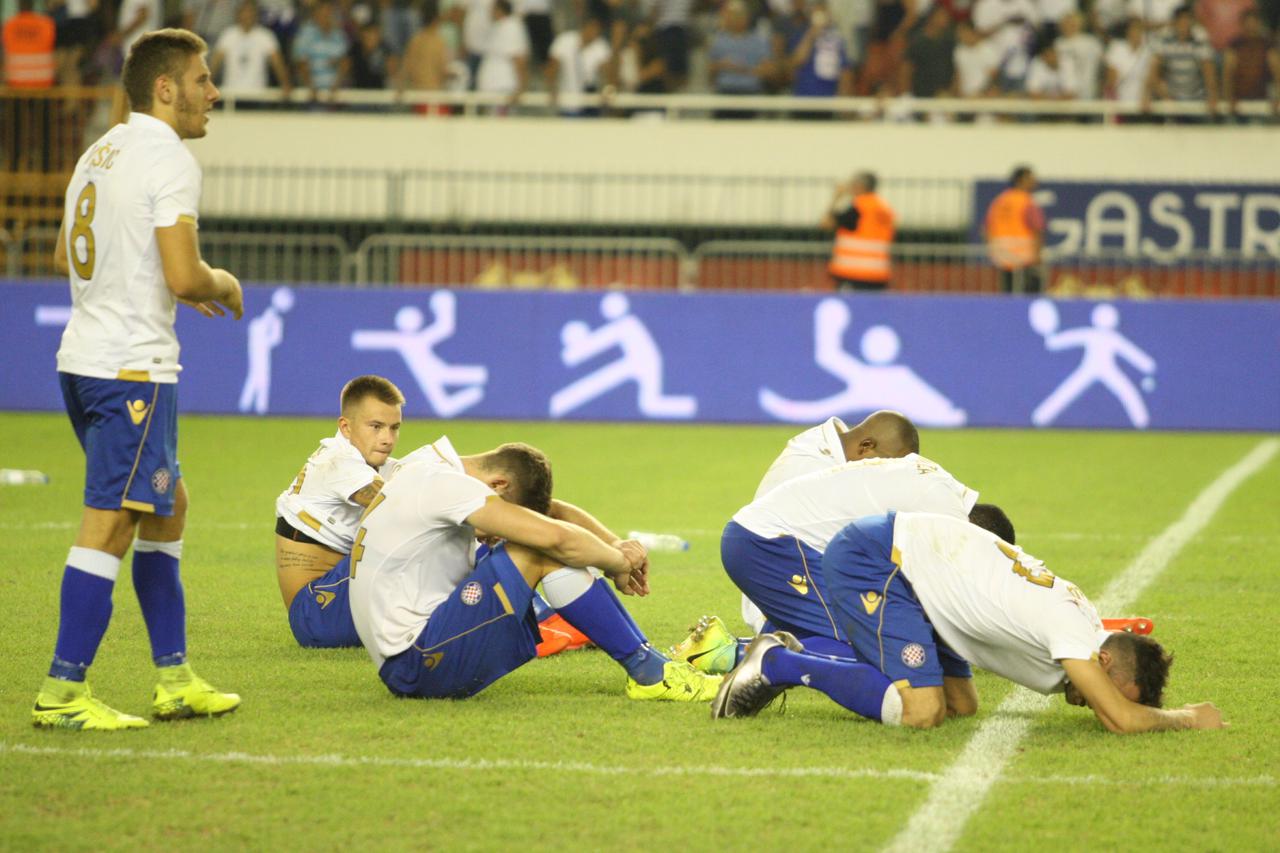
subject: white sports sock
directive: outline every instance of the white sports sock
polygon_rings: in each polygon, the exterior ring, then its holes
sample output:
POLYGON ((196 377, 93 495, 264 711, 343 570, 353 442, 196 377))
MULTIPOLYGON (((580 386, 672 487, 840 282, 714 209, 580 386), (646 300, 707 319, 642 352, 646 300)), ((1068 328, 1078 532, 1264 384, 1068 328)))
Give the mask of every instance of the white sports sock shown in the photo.
POLYGON ((553 571, 542 578, 542 595, 553 608, 559 609, 574 602, 591 588, 596 578, 588 571, 566 567, 553 571))
POLYGON ((181 561, 183 539, 162 542, 137 538, 133 545, 134 553, 160 552, 181 561))
POLYGON ((901 725, 903 706, 901 695, 897 687, 891 684, 886 690, 882 700, 881 713, 881 723, 888 726, 897 726, 901 725))
POLYGON ((77 570, 114 582, 118 576, 121 562, 119 558, 103 551, 77 546, 72 546, 69 552, 66 565, 77 570))

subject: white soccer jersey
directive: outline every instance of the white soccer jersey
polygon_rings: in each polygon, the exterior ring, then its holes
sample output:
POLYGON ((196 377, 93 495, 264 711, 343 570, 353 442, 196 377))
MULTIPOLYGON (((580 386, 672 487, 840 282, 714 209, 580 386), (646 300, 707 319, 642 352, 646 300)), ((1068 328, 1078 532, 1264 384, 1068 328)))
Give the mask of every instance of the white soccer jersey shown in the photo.
MULTIPOLYGON (((360 452, 339 432, 332 437, 322 440, 319 447, 308 459, 290 486, 276 500, 276 513, 295 529, 343 554, 349 553, 364 507, 351 500, 351 496, 377 479, 381 473, 365 462, 360 452)), ((389 471, 396 461, 388 458, 381 471, 389 471)))
POLYGON ((1107 637, 1096 609, 1075 585, 1049 571, 1042 562, 980 528, 946 516, 899 512, 896 517, 893 542, 893 558, 911 584, 931 624, 946 643, 969 662, 1044 694, 1061 691, 1065 680, 1061 659, 1091 660, 1107 637))
POLYGON ((784 482, 738 512, 733 520, 751 532, 766 538, 792 535, 819 552, 824 552, 833 537, 848 524, 861 517, 897 510, 938 513, 964 520, 978 499, 978 493, 962 484, 939 465, 915 453, 899 458, 874 458, 848 462, 784 482))
POLYGON ((151 116, 131 112, 127 123, 114 126, 80 158, 67 189, 64 213, 73 310, 57 355, 58 371, 98 378, 118 378, 167 383, 177 382, 179 346, 174 329, 176 301, 164 278, 154 230, 185 219, 196 223, 202 176, 195 158, 170 126, 151 116))
POLYGON ((833 417, 822 424, 791 438, 785 448, 770 466, 755 493, 756 500, 778 485, 799 476, 816 472, 846 461, 840 435, 848 429, 841 419, 833 417))
POLYGON ((380 667, 385 659, 407 649, 421 633, 432 613, 474 568, 474 529, 464 520, 497 494, 485 484, 465 473, 461 460, 446 437, 412 453, 395 466, 378 499, 363 520, 359 541, 352 553, 350 591, 351 610, 356 630, 375 664, 380 667))

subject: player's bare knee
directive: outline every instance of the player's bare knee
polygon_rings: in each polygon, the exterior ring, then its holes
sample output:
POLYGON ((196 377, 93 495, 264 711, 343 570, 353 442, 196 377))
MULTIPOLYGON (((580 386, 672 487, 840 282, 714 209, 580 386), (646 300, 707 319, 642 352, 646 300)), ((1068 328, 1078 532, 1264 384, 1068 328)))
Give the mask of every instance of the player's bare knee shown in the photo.
POLYGON ((509 542, 503 544, 507 555, 531 587, 536 586, 546 574, 563 567, 561 563, 552 559, 541 552, 523 545, 509 542))

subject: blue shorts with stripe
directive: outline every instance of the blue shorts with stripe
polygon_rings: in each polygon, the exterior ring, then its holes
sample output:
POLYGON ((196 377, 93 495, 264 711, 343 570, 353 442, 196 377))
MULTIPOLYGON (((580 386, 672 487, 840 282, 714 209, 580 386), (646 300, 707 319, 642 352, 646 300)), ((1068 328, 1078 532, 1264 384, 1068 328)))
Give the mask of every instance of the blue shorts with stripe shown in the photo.
POLYGON ((177 457, 177 384, 95 378, 60 372, 59 377, 65 407, 76 435, 86 455, 84 505, 103 510, 131 509, 167 517, 173 514, 175 488, 181 475, 177 457))
POLYGON ((350 560, 349 555, 341 560, 321 578, 309 583, 295 595, 288 612, 290 628, 299 645, 308 648, 329 648, 358 647, 362 645, 352 618, 349 598, 350 560))
POLYGON ((762 611, 773 627, 801 635, 813 635, 845 641, 846 636, 832 608, 821 566, 823 555, 793 536, 766 538, 752 532, 731 520, 724 529, 721 542, 721 559, 726 572, 743 593, 762 611))
POLYGON ((392 692, 400 696, 430 698, 464 698, 474 695, 499 678, 535 657, 539 631, 531 603, 533 591, 500 544, 478 561, 475 569, 459 584, 431 616, 420 636, 409 649, 385 660, 378 674, 392 692))
POLYGON ((894 682, 904 681, 911 687, 942 686, 943 676, 965 678, 973 676, 968 663, 945 644, 931 625, 911 585, 893 559, 893 533, 895 513, 868 517, 852 522, 833 538, 823 556, 823 569, 840 622, 859 658, 872 664, 894 682))

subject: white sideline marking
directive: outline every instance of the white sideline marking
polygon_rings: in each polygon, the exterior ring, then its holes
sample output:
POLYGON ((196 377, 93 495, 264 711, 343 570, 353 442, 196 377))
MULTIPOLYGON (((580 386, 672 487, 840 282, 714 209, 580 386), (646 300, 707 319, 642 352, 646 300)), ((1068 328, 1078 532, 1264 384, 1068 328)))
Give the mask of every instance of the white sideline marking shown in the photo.
MULTIPOLYGON (((980 807, 991 787, 997 781, 1039 713, 1046 709, 1053 699, 1018 686, 980 726, 956 761, 933 783, 929 795, 885 850, 896 853, 920 850, 948 851, 959 837, 971 815, 980 807)), ((1127 612, 1146 587, 1155 580, 1180 551, 1207 525, 1233 491, 1270 461, 1280 447, 1280 440, 1264 439, 1242 459, 1219 476, 1194 499, 1182 516, 1151 541, 1094 601, 1100 613, 1127 612)))
MULTIPOLYGON (((181 750, 138 750, 127 748, 75 748, 0 742, 0 757, 6 754, 39 757, 78 758, 96 760, 170 761, 275 766, 381 767, 489 772, 500 772, 513 770, 548 771, 617 776, 682 776, 828 778, 845 780, 882 779, 934 782, 942 778, 941 774, 902 768, 858 768, 824 767, 767 768, 700 765, 654 767, 500 759, 433 759, 305 754, 281 755, 237 752, 203 753, 181 750)), ((1277 780, 1273 776, 1237 777, 1199 777, 1169 776, 1145 778, 1112 778, 1094 775, 1078 776, 1020 776, 1010 780, 1031 784, 1056 784, 1074 786, 1124 785, 1154 785, 1213 788, 1240 787, 1277 787, 1277 780)))

